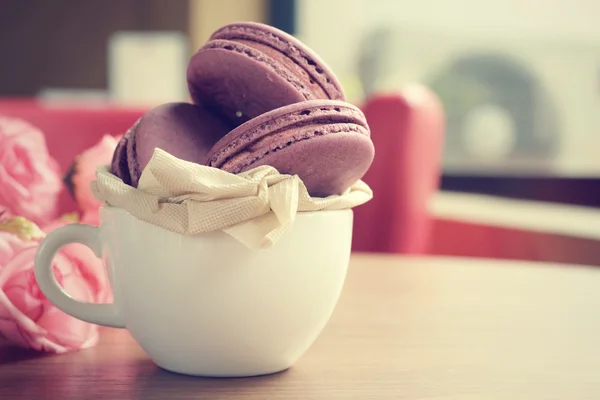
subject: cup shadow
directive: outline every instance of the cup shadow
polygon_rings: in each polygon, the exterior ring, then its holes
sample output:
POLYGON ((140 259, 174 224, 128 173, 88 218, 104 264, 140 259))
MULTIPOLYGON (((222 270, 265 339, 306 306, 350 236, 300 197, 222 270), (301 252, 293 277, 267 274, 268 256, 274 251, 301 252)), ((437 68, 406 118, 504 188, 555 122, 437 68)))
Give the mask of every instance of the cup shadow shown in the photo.
POLYGON ((204 377, 181 374, 166 370, 156 365, 150 360, 145 360, 136 366, 137 374, 134 385, 139 399, 151 399, 153 393, 158 394, 167 391, 177 393, 177 397, 185 398, 201 393, 212 398, 218 398, 228 392, 235 391, 237 396, 243 396, 244 392, 255 393, 259 387, 262 393, 267 394, 269 386, 276 390, 275 382, 285 378, 288 370, 266 375, 248 377, 232 378, 204 377))
POLYGON ((0 366, 6 364, 14 363, 31 360, 45 358, 51 356, 51 354, 30 349, 26 349, 19 347, 13 346, 9 344, 4 343, 0 343, 0 366))

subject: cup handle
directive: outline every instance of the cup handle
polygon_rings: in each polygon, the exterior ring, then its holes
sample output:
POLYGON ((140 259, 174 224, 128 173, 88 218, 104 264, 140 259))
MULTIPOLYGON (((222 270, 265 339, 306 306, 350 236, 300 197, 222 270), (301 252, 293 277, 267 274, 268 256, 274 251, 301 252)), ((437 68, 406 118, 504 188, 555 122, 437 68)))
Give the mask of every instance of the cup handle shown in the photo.
POLYGON ((99 235, 99 228, 93 226, 80 224, 69 224, 53 231, 44 238, 38 248, 35 259, 35 277, 42 292, 57 308, 78 319, 95 324, 119 328, 124 328, 124 322, 114 303, 106 304, 87 303, 76 300, 65 291, 58 283, 54 275, 52 267, 54 257, 62 247, 72 243, 80 243, 90 248, 97 257, 101 257, 103 247, 99 235))

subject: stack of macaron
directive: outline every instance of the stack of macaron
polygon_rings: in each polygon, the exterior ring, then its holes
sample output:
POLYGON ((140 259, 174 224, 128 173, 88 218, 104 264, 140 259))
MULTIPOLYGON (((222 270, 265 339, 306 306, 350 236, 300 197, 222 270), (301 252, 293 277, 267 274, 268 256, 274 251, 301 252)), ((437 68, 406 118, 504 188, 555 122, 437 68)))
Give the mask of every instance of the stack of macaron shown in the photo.
POLYGON ((343 91, 335 75, 321 59, 296 38, 270 26, 251 22, 223 26, 192 56, 187 71, 187 79, 192 103, 168 103, 151 108, 131 127, 118 144, 112 160, 111 172, 127 184, 136 187, 143 170, 150 160, 155 149, 159 148, 180 159, 220 169, 235 174, 263 165, 271 166, 283 174, 297 175, 303 182, 311 196, 318 197, 341 194, 365 174, 373 160, 374 150, 365 116, 358 108, 346 102, 343 91))

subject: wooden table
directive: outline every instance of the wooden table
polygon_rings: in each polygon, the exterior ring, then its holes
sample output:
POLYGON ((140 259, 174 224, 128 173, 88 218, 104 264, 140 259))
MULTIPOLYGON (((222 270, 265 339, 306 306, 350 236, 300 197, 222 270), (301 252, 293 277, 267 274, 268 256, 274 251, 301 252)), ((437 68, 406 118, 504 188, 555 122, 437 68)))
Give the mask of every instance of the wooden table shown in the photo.
POLYGON ((21 350, 0 348, 0 399, 199 399, 386 399, 471 400, 476 399, 579 400, 600 398, 600 269, 570 266, 467 259, 379 257, 362 255, 353 257, 344 292, 332 319, 320 338, 303 358, 290 370, 276 375, 244 379, 204 379, 177 375, 157 368, 124 331, 107 330, 100 345, 92 349, 59 356, 36 356, 21 350))

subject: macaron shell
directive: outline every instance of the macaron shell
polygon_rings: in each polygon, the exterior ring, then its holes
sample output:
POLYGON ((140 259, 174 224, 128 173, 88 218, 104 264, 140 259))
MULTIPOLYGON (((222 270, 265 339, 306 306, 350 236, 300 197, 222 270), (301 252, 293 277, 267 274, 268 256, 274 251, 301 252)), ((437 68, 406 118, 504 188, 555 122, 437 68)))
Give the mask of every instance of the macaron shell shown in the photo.
POLYGON ((127 159, 127 140, 124 135, 119 142, 113 154, 111 165, 111 173, 115 175, 121 179, 124 183, 129 184, 131 183, 131 178, 129 174, 128 164, 127 159))
POLYGON ((205 164, 207 160, 207 155, 213 145, 229 131, 231 126, 217 118, 204 108, 186 103, 168 103, 156 107, 148 111, 142 118, 134 130, 131 138, 128 142, 129 168, 132 186, 137 186, 141 173, 150 160, 157 147, 180 159, 200 164, 205 164))
POLYGON ((274 60, 255 50, 241 44, 231 43, 224 41, 215 41, 206 46, 193 56, 187 71, 187 76, 191 96, 196 104, 202 104, 220 114, 233 124, 238 125, 270 110, 309 99, 313 97, 308 90, 301 89, 301 83, 296 77, 274 60))
POLYGON ((130 185, 136 187, 137 187, 138 181, 141 175, 141 169, 137 161, 136 140, 136 133, 141 121, 140 119, 131 129, 131 135, 127 143, 126 151, 127 157, 127 167, 129 171, 130 181, 131 181, 130 185))
POLYGON ((310 97, 320 99, 325 99, 330 98, 326 90, 311 76, 310 76, 306 70, 287 56, 274 48, 264 44, 245 40, 237 40, 234 42, 245 45, 261 52, 276 61, 287 70, 292 72, 299 81, 302 90, 307 91, 308 95, 304 97, 310 97))
POLYGON ((298 141, 288 146, 268 154, 241 169, 241 172, 263 165, 268 165, 277 169, 280 173, 298 175, 303 182, 312 197, 325 197, 342 193, 358 180, 362 178, 372 163, 374 155, 374 149, 369 137, 353 132, 342 132, 313 137, 307 140, 298 141))
POLYGON ((230 24, 216 31, 208 42, 191 58, 187 71, 188 87, 192 98, 195 103, 204 105, 218 112, 236 126, 274 109, 303 101, 318 99, 341 100, 345 99, 340 83, 325 63, 305 45, 291 35, 267 25, 252 22, 230 24))
POLYGON ((140 119, 138 119, 134 124, 123 136, 117 145, 115 149, 111 163, 111 173, 115 175, 120 178, 123 182, 129 185, 131 184, 131 178, 129 170, 128 161, 128 154, 127 150, 129 141, 131 139, 132 133, 135 128, 139 123, 140 119))
POLYGON ((287 33, 271 26, 254 22, 240 22, 224 26, 212 34, 211 39, 223 39, 250 43, 268 55, 278 60, 286 59, 290 63, 294 65, 296 70, 301 70, 303 75, 307 77, 306 81, 312 84, 321 86, 325 96, 320 98, 328 98, 334 100, 346 100, 340 82, 325 61, 298 39, 287 33))

